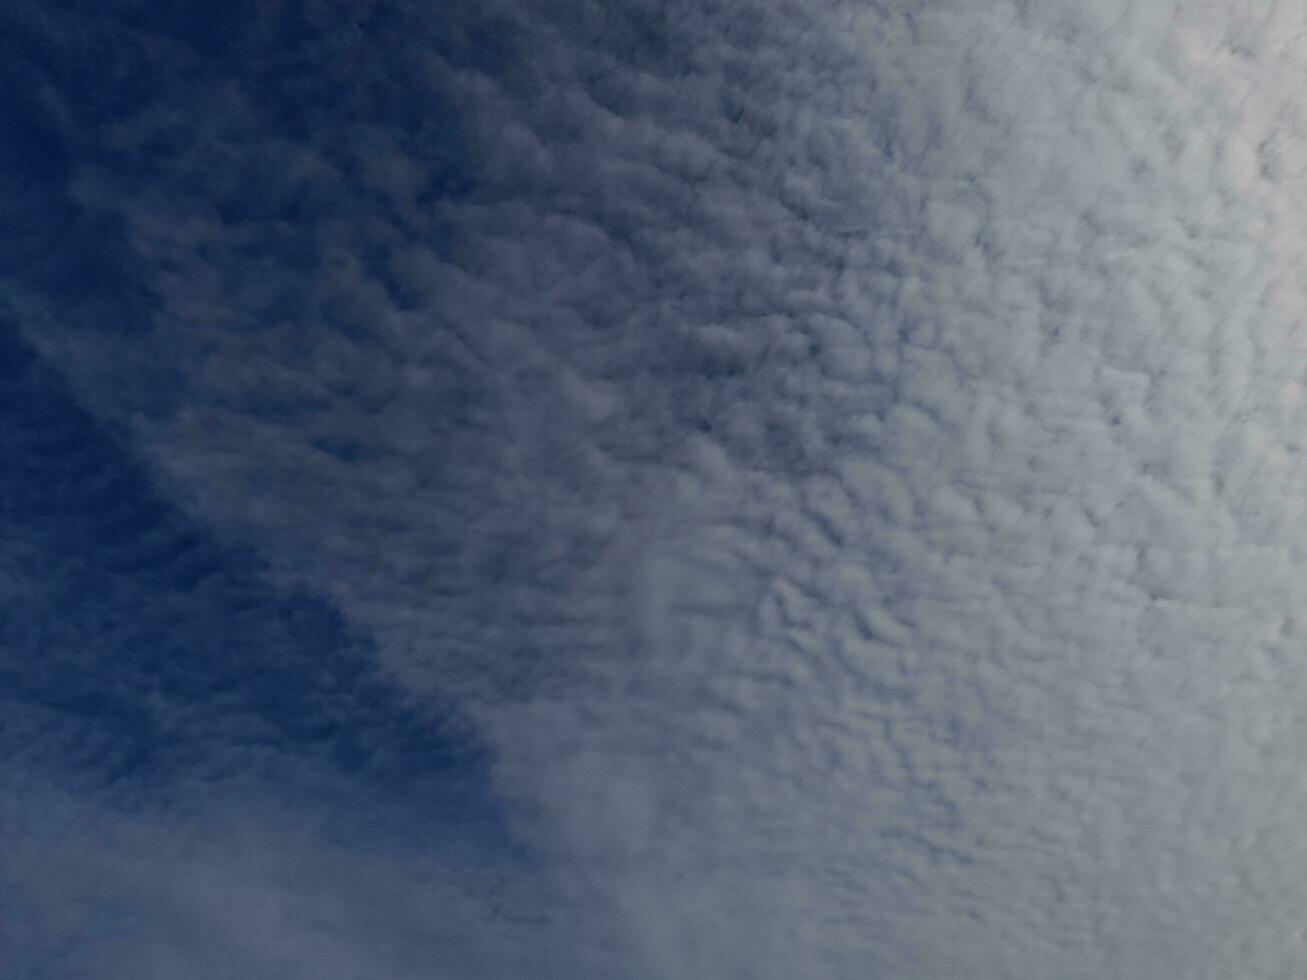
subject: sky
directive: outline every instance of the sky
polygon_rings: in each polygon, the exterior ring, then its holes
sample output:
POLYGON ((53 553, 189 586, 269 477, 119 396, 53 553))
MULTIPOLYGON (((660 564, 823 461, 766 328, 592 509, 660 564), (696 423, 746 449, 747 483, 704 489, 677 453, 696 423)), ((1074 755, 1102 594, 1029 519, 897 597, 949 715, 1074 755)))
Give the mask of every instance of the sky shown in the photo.
POLYGON ((1307 768, 1307 291, 1300 271, 1307 256, 1307 16, 1297 4, 1235 0, 447 0, 244 0, 166 4, 130 0, 12 0, 0 7, 0 734, 0 975, 13 980, 786 980, 1297 979, 1307 952, 1307 768))

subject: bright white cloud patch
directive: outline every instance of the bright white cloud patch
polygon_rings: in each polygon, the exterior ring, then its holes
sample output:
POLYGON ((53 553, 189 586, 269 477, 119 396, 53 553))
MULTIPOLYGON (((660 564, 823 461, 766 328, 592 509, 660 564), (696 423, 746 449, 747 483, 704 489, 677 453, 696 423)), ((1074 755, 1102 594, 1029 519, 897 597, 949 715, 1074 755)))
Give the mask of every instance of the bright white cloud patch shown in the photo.
POLYGON ((112 388, 135 358, 164 358, 191 386, 176 410, 137 417, 137 436, 198 510, 261 543, 282 574, 327 590, 385 642, 389 666, 416 689, 452 690, 497 749, 500 789, 522 812, 520 830, 578 913, 603 910, 592 939, 639 977, 1297 977, 1303 957, 1307 879, 1300 821, 1307 799, 1300 748, 1307 725, 1307 496, 1303 246, 1307 24, 1296 6, 1225 3, 958 3, 503 6, 504 61, 471 66, 412 45, 413 76, 458 105, 478 186, 424 210, 413 197, 425 160, 372 132, 353 133, 357 173, 322 148, 241 137, 237 89, 196 145, 283 156, 298 193, 325 185, 359 205, 296 231, 323 259, 291 266, 250 226, 226 224, 178 181, 143 198, 87 172, 82 193, 125 217, 167 303, 154 332, 107 364, 75 335, 38 338, 99 405, 129 411, 112 388), (274 287, 293 294, 280 320, 237 330, 245 309, 274 287))

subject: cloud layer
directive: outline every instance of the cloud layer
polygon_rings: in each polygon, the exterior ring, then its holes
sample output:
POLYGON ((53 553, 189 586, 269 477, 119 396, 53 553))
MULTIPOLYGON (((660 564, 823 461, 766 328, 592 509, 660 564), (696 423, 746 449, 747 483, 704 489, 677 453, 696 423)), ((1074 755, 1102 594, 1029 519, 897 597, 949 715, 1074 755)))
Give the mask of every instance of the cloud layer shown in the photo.
MULTIPOLYGON (((394 908, 434 907, 468 893, 457 941, 420 915, 372 928, 357 905, 327 897, 312 914, 343 923, 308 944, 343 977, 375 975, 372 949, 400 949, 393 976, 860 977, 1294 977, 1304 949, 1300 834, 1306 587, 1294 573, 1307 544, 1300 268, 1301 14, 1227 3, 686 3, 337 6, 255 4, 202 44, 194 25, 149 22, 125 6, 86 20, 31 12, 22 117, 72 121, 23 131, 59 168, 7 166, 26 206, 56 209, 81 237, 26 242, 4 298, 24 337, 98 423, 120 433, 170 507, 266 563, 260 586, 330 599, 391 684, 456 711, 492 752, 495 802, 528 859, 506 872, 512 915, 453 863, 425 878, 308 834, 295 847, 323 848, 328 897, 372 881, 394 908), (122 53, 122 74, 86 119, 71 50, 82 35, 122 53), (469 949, 539 945, 547 962, 469 960, 469 949)), ((145 824, 177 850, 153 882, 215 875, 235 891, 269 888, 267 875, 230 869, 152 810, 145 824)), ((266 949, 243 976, 284 969, 297 926, 270 913, 266 949)), ((129 946, 106 976, 167 976, 171 961, 129 946)), ((380 729, 407 710, 396 697, 358 724, 380 729)), ((282 866, 305 894, 315 890, 293 848, 282 866)), ((272 853, 270 819, 255 820, 253 853, 272 853)), ((394 770, 421 776, 418 749, 394 770)))

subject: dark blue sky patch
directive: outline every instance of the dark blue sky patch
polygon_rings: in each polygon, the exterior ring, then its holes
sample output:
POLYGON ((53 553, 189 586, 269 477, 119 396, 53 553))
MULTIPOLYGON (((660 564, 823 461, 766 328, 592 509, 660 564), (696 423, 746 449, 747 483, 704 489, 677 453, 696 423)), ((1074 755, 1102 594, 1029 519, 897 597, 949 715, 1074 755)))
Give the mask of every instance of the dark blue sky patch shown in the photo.
MULTIPOLYGON (((444 89, 430 60, 495 76, 514 64, 512 31, 471 4, 311 2, 155 3, 132 0, 17 0, 0 6, 0 214, 10 233, 0 245, 0 300, 0 786, 32 789, 6 798, 6 812, 28 816, 41 847, 98 846, 81 825, 42 826, 44 795, 66 801, 89 825, 290 827, 343 853, 460 865, 529 867, 532 859, 510 834, 505 806, 492 789, 488 752, 438 699, 410 696, 380 672, 376 648, 323 597, 273 584, 255 547, 237 547, 169 497, 125 432, 131 415, 156 422, 214 394, 195 385, 195 363, 240 334, 288 339, 287 368, 304 370, 323 335, 347 335, 364 351, 378 340, 376 309, 413 310, 432 300, 402 265, 415 253, 444 257, 451 248, 439 207, 476 194, 479 183, 456 93, 444 89), (362 273, 335 281, 329 260, 346 253, 362 273), (213 283, 194 323, 186 306, 196 282, 213 283), (412 187, 386 170, 392 161, 411 162, 412 187), (380 300, 360 303, 355 282, 364 278, 380 300)), ((366 429, 338 424, 312 395, 298 400, 259 384, 239 409, 261 426, 321 426, 320 448, 361 468, 371 461, 366 429)), ((465 422, 477 389, 457 363, 432 369, 450 411, 434 424, 433 445, 465 422)), ((96 920, 113 923, 132 903, 109 888, 96 920)), ((450 521, 448 550, 464 547, 462 516, 450 521)), ((235 353, 222 366, 236 375, 246 366, 235 353)))
POLYGON ((99 137, 104 124, 148 96, 160 79, 136 40, 97 17, 72 24, 60 21, 57 10, 14 4, 0 12, 0 145, 0 211, 8 231, 0 248, 0 271, 42 295, 64 315, 106 331, 139 330, 148 325, 154 302, 138 258, 129 247, 122 216, 91 211, 69 197, 69 186, 79 167, 99 163, 104 156, 99 137))
POLYGON ((178 783, 210 782, 217 793, 238 785, 251 792, 273 781, 334 803, 372 828, 468 823, 479 841, 503 833, 488 791, 485 754, 438 712, 407 700, 377 672, 372 650, 323 600, 269 586, 255 557, 225 548, 159 496, 141 465, 84 411, 10 329, 0 335, 0 499, 0 589, 0 689, 11 713, 0 729, 0 762, 65 773, 70 782, 117 801, 167 800, 178 783))
MULTIPOLYGON (((136 250, 128 225, 141 204, 175 218, 218 217, 249 259, 312 270, 321 262, 320 228, 324 222, 382 223, 401 230, 410 221, 385 194, 370 191, 361 171, 386 148, 422 163, 413 205, 430 227, 405 229, 429 248, 447 248, 446 235, 431 215, 436 204, 468 195, 476 183, 454 104, 431 82, 425 59, 434 52, 453 63, 494 65, 505 59, 470 5, 456 5, 434 12, 425 5, 285 2, 182 5, 49 3, 7 5, 0 15, 0 129, 7 134, 0 152, 0 212, 13 232, 0 247, 0 273, 13 274, 83 330, 146 330, 158 305, 144 259, 136 250), (90 173, 97 190, 89 197, 73 187, 90 173), (308 153, 325 163, 307 173, 301 165, 308 153)), ((378 241, 351 242, 369 270, 405 301, 403 288, 390 271, 390 253, 402 240, 378 241)), ((317 316, 311 297, 282 290, 268 307, 242 311, 267 322, 317 316)))

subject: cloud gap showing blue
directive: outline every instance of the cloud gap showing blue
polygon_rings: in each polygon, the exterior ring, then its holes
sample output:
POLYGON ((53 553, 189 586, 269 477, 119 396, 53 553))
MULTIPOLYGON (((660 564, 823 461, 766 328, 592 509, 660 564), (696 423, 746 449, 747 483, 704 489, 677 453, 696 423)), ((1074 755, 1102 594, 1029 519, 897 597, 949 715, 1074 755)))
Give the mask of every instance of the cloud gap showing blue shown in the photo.
POLYGON ((163 805, 176 794, 176 783, 210 783, 210 791, 283 794, 298 781, 302 792, 327 793, 345 813, 406 814, 391 830, 411 832, 425 822, 454 828, 492 850, 509 844, 490 794, 484 750, 437 709, 408 700, 379 673, 366 641, 352 633, 324 600, 269 585, 255 556, 227 549, 160 497, 142 467, 77 405, 57 379, 9 328, 0 336, 0 518, 6 601, 0 614, 0 689, 7 707, 0 728, 0 750, 7 765, 29 767, 84 786, 116 805, 163 805), (41 739, 34 740, 23 718, 41 726, 41 739))

